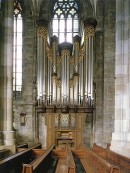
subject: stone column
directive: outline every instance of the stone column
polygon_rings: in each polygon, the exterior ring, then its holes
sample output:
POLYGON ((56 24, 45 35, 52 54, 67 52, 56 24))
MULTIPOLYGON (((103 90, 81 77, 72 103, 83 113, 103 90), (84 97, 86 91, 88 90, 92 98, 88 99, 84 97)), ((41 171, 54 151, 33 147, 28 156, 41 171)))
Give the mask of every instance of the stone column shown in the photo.
POLYGON ((85 55, 84 64, 85 74, 84 78, 85 82, 85 92, 84 90, 85 98, 85 105, 87 104, 88 106, 92 106, 93 98, 93 66, 94 50, 94 40, 95 32, 95 28, 97 24, 97 21, 96 20, 92 18, 89 18, 84 21, 85 33, 84 43, 85 47, 85 55))
POLYGON ((114 131, 112 134, 111 149, 121 153, 130 157, 130 34, 129 30, 130 22, 130 1, 118 0, 116 2, 116 47, 115 68, 115 123, 114 127, 115 127, 114 131))
MULTIPOLYGON (((1 82, 0 89, 0 148, 3 144, 3 137, 2 139, 3 133, 3 122, 4 124, 3 119, 3 104, 2 106, 3 102, 2 104, 3 100, 3 81, 2 83, 3 79, 3 75, 4 71, 3 72, 2 58, 0 58, 0 84, 1 82)), ((2 52, 3 48, 3 44, 4 42, 3 40, 3 36, 2 32, 3 34, 2 19, 2 14, 1 5, 1 1, 0 4, 0 39, 1 37, 0 42, 0 57, 3 57, 3 50, 2 52)))
POLYGON ((3 106, 4 124, 4 129, 3 127, 4 133, 4 144, 6 148, 10 148, 14 153, 15 151, 15 133, 13 130, 13 23, 14 3, 13 1, 8 0, 4 2, 4 50, 3 54, 2 65, 4 70, 3 93, 3 98, 2 103, 3 101, 2 108, 3 106))

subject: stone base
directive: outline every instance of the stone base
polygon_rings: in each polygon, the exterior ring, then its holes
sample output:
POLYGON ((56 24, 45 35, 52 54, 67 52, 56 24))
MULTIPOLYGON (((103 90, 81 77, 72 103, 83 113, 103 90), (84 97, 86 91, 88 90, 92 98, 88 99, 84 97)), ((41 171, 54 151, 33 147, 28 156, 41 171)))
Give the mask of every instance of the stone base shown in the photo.
POLYGON ((5 146, 4 145, 0 145, 0 150, 6 149, 5 148, 5 146))
POLYGON ((5 131, 4 134, 4 142, 5 146, 11 146, 15 145, 16 141, 15 136, 15 131, 5 131))
POLYGON ((16 152, 16 145, 10 145, 8 146, 4 146, 4 149, 6 149, 10 150, 12 154, 15 154, 16 152))
POLYGON ((114 132, 112 135, 112 139, 110 149, 116 152, 121 154, 122 155, 126 155, 124 156, 130 157, 130 139, 129 141, 130 137, 130 133, 125 133, 121 132, 123 133, 118 132, 114 132))

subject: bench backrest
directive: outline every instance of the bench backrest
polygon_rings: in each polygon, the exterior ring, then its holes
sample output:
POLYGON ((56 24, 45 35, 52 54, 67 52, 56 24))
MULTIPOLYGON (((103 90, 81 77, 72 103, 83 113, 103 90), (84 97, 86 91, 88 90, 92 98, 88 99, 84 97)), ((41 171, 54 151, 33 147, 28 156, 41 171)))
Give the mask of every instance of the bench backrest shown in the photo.
POLYGON ((68 172, 66 173, 76 173, 76 168, 74 160, 72 153, 72 152, 69 146, 67 148, 67 162, 68 172))
POLYGON ((52 157, 54 158, 63 159, 67 158, 67 151, 63 149, 53 149, 51 153, 52 153, 52 157))
POLYGON ((35 145, 35 146, 25 150, 9 156, 9 157, 6 158, 0 161, 0 172, 3 172, 1 171, 5 172, 5 171, 14 168, 18 166, 22 168, 22 163, 25 162, 31 158, 32 150, 33 149, 37 148, 41 148, 43 146, 40 144, 39 144, 35 145))
MULTIPOLYGON (((91 170, 93 170, 94 173, 120 173, 120 169, 119 167, 109 163, 110 162, 108 162, 103 158, 98 155, 90 149, 86 148, 82 150, 80 148, 79 152, 78 150, 73 150, 74 154, 80 158, 83 162, 81 163, 84 163, 83 167, 87 166, 90 166, 91 169, 88 170, 91 170), (86 165, 85 163, 86 160, 86 165), (88 165, 87 163, 88 161, 88 165)), ((88 167, 84 169, 87 170, 89 169, 88 168, 88 167)))
POLYGON ((17 145, 16 148, 16 152, 19 152, 24 150, 28 148, 28 144, 20 144, 22 145, 17 145))
POLYGON ((52 150, 55 146, 54 144, 52 145, 47 149, 43 152, 44 153, 40 155, 34 160, 29 164, 23 164, 23 168, 22 173, 33 173, 37 168, 38 170, 38 168, 45 159, 46 157, 50 155, 52 150))
POLYGON ((97 169, 97 173, 120 173, 120 167, 117 166, 110 163, 103 158, 102 158, 92 151, 88 151, 90 152, 89 155, 87 150, 87 154, 90 156, 88 157, 93 165, 95 165, 96 169, 97 169))
POLYGON ((107 159, 108 160, 112 161, 113 163, 118 165, 121 166, 125 167, 126 169, 130 169, 130 158, 127 157, 119 154, 107 148, 104 148, 95 144, 94 143, 92 150, 96 153, 102 157, 107 159))

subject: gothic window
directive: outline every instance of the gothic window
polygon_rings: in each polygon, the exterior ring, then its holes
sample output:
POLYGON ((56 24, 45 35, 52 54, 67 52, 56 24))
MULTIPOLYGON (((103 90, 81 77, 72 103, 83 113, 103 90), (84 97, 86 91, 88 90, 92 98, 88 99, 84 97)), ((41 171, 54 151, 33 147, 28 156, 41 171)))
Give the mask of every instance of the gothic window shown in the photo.
POLYGON ((66 42, 71 42, 72 44, 73 37, 79 33, 79 20, 78 9, 78 5, 75 0, 57 0, 57 1, 54 6, 53 11, 53 20, 52 25, 53 31, 53 35, 56 35, 59 39, 59 43, 66 42))
POLYGON ((15 0, 14 5, 14 35, 13 52, 13 98, 16 99, 20 99, 21 97, 22 81, 22 17, 21 12, 22 14, 22 9, 20 3, 16 0, 15 0))

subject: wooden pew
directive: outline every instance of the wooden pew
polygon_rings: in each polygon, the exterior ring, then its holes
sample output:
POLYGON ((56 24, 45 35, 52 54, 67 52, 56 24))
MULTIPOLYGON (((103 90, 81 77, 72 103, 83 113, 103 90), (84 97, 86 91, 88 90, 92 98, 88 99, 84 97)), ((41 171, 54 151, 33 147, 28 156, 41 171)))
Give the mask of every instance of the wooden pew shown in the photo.
POLYGON ((121 173, 130 173, 130 158, 127 157, 119 154, 111 150, 107 147, 108 148, 104 148, 95 144, 93 144, 92 151, 93 151, 101 157, 105 159, 111 163, 112 163, 119 166, 121 170, 121 173))
POLYGON ((67 170, 68 168, 67 173, 76 173, 76 168, 74 160, 72 153, 72 152, 69 146, 67 148, 67 170))
POLYGON ((54 169, 56 168, 54 168, 56 164, 56 160, 52 158, 51 152, 52 150, 55 146, 54 144, 52 145, 47 149, 45 150, 35 150, 33 149, 34 154, 36 157, 33 161, 27 164, 23 164, 23 166, 22 173, 34 173, 42 171, 42 172, 46 172, 51 169, 51 165, 54 169), (55 161, 55 165, 54 163, 55 161))
POLYGON ((10 150, 6 149, 2 149, 1 151, 0 149, 0 160, 1 160, 9 156, 10 154, 11 156, 11 154, 10 150))
POLYGON ((52 157, 57 159, 57 163, 55 173, 66 173, 67 171, 67 150, 65 149, 53 149, 52 152, 52 157))
POLYGON ((16 148, 16 152, 19 152, 24 150, 28 148, 28 144, 20 144, 22 145, 17 145, 16 148))
POLYGON ((28 159, 29 163, 31 159, 32 161, 32 150, 35 149, 42 148, 42 145, 40 144, 39 144, 35 145, 35 146, 25 150, 12 155, 0 161, 0 173, 9 173, 15 171, 13 172, 21 173, 22 169, 22 164, 27 162, 28 159))
POLYGON ((85 148, 87 149, 73 150, 74 155, 75 155, 80 158, 80 160, 84 168, 87 173, 120 173, 120 169, 119 167, 115 165, 110 163, 104 159, 99 156, 95 153, 89 149, 85 148))
MULTIPOLYGON (((0 160, 4 159, 12 155, 11 151, 8 149, 3 149, 1 150, 0 151, 0 160)), ((19 152, 24 150, 28 148, 28 144, 24 144, 20 145, 17 145, 16 148, 16 152, 19 152)))
POLYGON ((68 145, 66 149, 56 149, 52 151, 52 157, 54 157, 58 159, 57 166, 56 164, 56 169, 55 173, 76 173, 76 168, 74 160, 72 153, 72 152, 69 146, 68 145))

